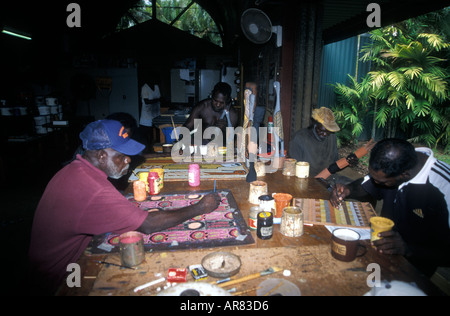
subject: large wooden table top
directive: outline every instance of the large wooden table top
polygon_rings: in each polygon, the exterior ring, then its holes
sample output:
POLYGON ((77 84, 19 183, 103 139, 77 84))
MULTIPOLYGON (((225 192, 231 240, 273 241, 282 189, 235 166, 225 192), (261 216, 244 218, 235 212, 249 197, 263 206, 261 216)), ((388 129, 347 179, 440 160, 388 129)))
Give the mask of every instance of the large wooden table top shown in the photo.
MULTIPOLYGON (((162 285, 154 286, 134 294, 133 288, 167 275, 168 268, 184 268, 193 264, 199 264, 204 256, 214 251, 229 251, 241 256, 242 266, 237 278, 262 271, 270 267, 277 266, 292 273, 288 278, 281 273, 236 285, 238 291, 249 291, 244 295, 256 295, 255 288, 267 278, 275 278, 287 280, 297 286, 303 295, 363 295, 372 290, 367 284, 368 278, 372 280, 375 272, 371 263, 378 264, 381 274, 381 280, 391 281, 396 280, 416 283, 422 291, 430 295, 441 294, 431 282, 423 276, 401 256, 380 255, 365 241, 367 250, 365 255, 350 263, 339 262, 330 255, 331 234, 323 225, 305 226, 304 235, 298 238, 285 237, 279 231, 279 225, 274 225, 274 236, 269 240, 257 239, 256 233, 252 232, 256 244, 239 247, 229 247, 182 251, 146 253, 146 260, 136 271, 98 264, 93 260, 104 260, 115 263, 120 263, 119 254, 91 256, 85 253, 79 260, 82 275, 81 287, 70 288, 63 284, 58 294, 63 295, 155 295, 157 287, 162 285)), ((301 179, 283 176, 280 171, 258 179, 267 183, 269 193, 288 193, 297 198, 329 199, 329 191, 316 179, 301 179)), ((250 185, 245 181, 217 181, 216 190, 230 189, 245 219, 248 220, 249 210, 252 205, 248 201, 250 185)), ((163 193, 182 191, 196 191, 213 190, 214 181, 202 181, 200 187, 192 188, 186 182, 164 182, 163 193)), ((207 282, 218 280, 210 277, 207 282)), ((188 281, 194 281, 189 274, 188 281)))

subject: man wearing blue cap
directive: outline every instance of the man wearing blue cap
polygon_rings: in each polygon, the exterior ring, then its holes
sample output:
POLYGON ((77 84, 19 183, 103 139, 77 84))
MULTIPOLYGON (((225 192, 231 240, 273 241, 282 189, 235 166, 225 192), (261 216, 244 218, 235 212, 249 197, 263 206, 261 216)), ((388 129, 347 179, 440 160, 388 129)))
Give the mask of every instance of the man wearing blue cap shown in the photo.
POLYGON ((76 159, 57 173, 49 183, 40 201, 34 216, 29 254, 33 285, 51 295, 62 282, 67 272, 67 265, 76 262, 94 236, 110 232, 119 234, 135 230, 145 233, 160 231, 177 225, 189 219, 202 214, 211 212, 218 207, 220 200, 217 194, 206 195, 198 204, 183 208, 175 212, 155 212, 149 213, 130 203, 106 178, 119 178, 128 172, 131 156, 139 154, 145 146, 131 139, 120 122, 110 120, 102 120, 89 124, 80 135, 85 151, 84 156, 77 155, 76 159))

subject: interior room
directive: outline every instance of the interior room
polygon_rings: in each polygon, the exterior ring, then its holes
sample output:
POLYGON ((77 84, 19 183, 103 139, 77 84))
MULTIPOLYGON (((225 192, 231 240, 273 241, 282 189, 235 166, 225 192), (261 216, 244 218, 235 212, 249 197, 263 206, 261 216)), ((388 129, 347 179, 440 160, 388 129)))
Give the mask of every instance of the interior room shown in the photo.
POLYGON ((111 2, 92 0, 51 0, 39 1, 23 0, 19 1, 2 1, 0 5, 0 72, 1 127, 0 178, 2 204, 0 221, 1 235, 11 246, 7 263, 12 272, 11 289, 19 288, 25 274, 31 227, 35 209, 48 182, 56 172, 72 160, 81 143, 79 134, 87 124, 118 112, 128 113, 135 119, 146 146, 145 153, 151 154, 160 151, 167 137, 162 128, 183 125, 195 104, 209 97, 216 83, 227 82, 232 88, 232 103, 239 115, 240 126, 244 120, 246 83, 256 83, 256 105, 265 111, 261 126, 266 126, 275 109, 277 97, 281 104, 285 149, 296 131, 309 126, 312 112, 319 105, 323 49, 325 45, 341 41, 369 31, 446 7, 442 1, 402 0, 380 0, 376 2, 381 9, 380 26, 369 25, 368 18, 372 12, 367 6, 373 1, 347 0, 198 0, 186 1, 148 0, 122 0, 111 2), (153 94, 157 88, 160 111, 148 123, 143 112, 145 104, 143 93, 146 85, 153 94), (280 82, 279 96, 273 87, 274 82, 280 82))

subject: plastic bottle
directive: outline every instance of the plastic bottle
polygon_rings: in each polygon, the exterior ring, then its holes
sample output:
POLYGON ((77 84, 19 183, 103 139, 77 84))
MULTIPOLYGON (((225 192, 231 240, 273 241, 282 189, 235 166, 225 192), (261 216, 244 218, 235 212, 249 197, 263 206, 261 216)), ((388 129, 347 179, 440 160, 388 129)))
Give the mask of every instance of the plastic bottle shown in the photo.
POLYGON ((149 189, 148 191, 150 195, 158 195, 160 192, 159 178, 159 174, 156 172, 149 172, 148 177, 148 185, 149 189))
POLYGON ((200 185, 200 168, 198 164, 190 164, 189 166, 188 177, 189 185, 193 187, 196 187, 200 185))

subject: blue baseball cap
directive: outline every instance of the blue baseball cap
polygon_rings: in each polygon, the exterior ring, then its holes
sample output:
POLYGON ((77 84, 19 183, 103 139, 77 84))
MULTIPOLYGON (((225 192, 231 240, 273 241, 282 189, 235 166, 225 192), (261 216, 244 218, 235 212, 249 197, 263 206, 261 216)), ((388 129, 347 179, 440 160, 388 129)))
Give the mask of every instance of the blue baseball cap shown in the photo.
POLYGON ((133 156, 139 154, 145 149, 146 146, 130 138, 124 127, 120 122, 113 120, 100 120, 89 124, 80 134, 80 137, 83 143, 83 148, 86 150, 97 150, 111 148, 123 154, 133 156))

